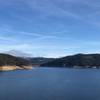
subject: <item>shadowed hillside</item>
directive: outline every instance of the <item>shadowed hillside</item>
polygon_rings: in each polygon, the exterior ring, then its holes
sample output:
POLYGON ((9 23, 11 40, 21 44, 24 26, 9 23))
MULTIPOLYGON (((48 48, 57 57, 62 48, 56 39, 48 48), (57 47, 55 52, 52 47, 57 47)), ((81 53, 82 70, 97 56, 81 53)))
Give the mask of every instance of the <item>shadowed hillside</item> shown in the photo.
POLYGON ((30 63, 33 65, 35 64, 36 65, 41 65, 41 64, 49 62, 55 60, 54 58, 48 58, 40 57, 36 57, 34 58, 29 58, 30 63))
POLYGON ((44 63, 46 63, 50 61, 53 61, 55 59, 51 58, 45 58, 41 57, 33 58, 27 58, 17 57, 7 54, 0 54, 0 66, 10 66, 8 67, 13 66, 21 66, 19 67, 27 66, 31 66, 29 65, 34 66, 39 66, 44 63))
POLYGON ((10 65, 13 66, 13 65, 20 66, 26 66, 30 64, 31 63, 27 60, 23 58, 13 56, 6 54, 0 54, 0 66, 10 65))
POLYGON ((42 66, 57 67, 67 67, 74 68, 72 67, 85 68, 90 68, 95 67, 99 68, 100 66, 100 54, 78 54, 76 55, 68 56, 54 60, 50 62, 42 64, 40 65, 42 66))
POLYGON ((43 57, 37 58, 23 58, 17 57, 7 54, 0 54, 0 66, 10 66, 8 67, 13 66, 18 66, 22 68, 24 67, 22 66, 30 66, 30 65, 35 67, 35 66, 52 67, 62 67, 77 68, 95 68, 93 67, 99 68, 100 66, 100 54, 80 54, 69 56, 64 57, 56 59, 50 58, 41 58, 43 57))

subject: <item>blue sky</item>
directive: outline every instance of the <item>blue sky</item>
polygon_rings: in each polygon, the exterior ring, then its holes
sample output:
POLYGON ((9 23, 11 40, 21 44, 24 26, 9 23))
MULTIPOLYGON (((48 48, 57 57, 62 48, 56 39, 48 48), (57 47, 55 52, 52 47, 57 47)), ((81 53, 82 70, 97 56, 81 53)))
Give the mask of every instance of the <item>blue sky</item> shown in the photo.
POLYGON ((64 56, 71 54, 82 53, 100 53, 100 0, 0 0, 0 52, 4 52, 12 50, 19 50, 19 51, 31 54, 33 56, 55 57, 59 57, 64 56))

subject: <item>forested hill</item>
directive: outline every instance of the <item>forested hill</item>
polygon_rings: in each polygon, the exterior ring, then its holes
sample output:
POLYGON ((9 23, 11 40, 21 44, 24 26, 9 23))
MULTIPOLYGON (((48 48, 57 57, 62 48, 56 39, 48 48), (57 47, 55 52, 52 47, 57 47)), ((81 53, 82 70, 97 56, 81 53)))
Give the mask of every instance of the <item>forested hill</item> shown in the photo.
POLYGON ((50 58, 38 57, 33 57, 35 58, 30 58, 28 59, 32 65, 40 65, 44 63, 45 63, 55 60, 55 58, 50 58))
POLYGON ((41 64, 49 62, 49 61, 53 61, 55 59, 51 58, 46 58, 40 57, 30 58, 16 57, 8 54, 4 54, 0 53, 0 66, 10 65, 13 66, 30 66, 28 65, 35 66, 40 66, 41 64))
POLYGON ((60 58, 57 59, 50 62, 48 62, 40 65, 42 66, 57 67, 72 67, 73 69, 73 67, 88 68, 96 67, 99 68, 100 66, 100 54, 78 54, 76 55, 68 56, 60 58))
POLYGON ((21 66, 26 66, 30 64, 31 63, 27 60, 23 58, 17 57, 7 54, 0 54, 0 66, 9 65, 14 66, 12 65, 21 66))
POLYGON ((55 59, 51 58, 25 58, 17 57, 7 54, 0 54, 0 66, 4 66, 8 65, 15 66, 21 66, 19 67, 23 66, 27 66, 31 65, 32 66, 34 65, 46 67, 68 67, 72 68, 76 67, 80 68, 78 67, 83 68, 91 68, 95 67, 100 68, 100 54, 80 54, 68 56, 60 58, 55 59))

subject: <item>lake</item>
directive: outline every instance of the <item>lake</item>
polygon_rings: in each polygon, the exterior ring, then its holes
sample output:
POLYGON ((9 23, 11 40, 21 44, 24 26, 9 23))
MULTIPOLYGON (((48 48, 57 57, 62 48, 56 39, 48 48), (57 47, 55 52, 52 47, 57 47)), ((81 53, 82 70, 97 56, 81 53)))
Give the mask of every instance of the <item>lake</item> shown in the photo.
POLYGON ((5 72, 0 72, 0 100, 100 100, 100 70, 98 69, 76 69, 58 68, 35 68, 32 70, 20 70, 5 72))

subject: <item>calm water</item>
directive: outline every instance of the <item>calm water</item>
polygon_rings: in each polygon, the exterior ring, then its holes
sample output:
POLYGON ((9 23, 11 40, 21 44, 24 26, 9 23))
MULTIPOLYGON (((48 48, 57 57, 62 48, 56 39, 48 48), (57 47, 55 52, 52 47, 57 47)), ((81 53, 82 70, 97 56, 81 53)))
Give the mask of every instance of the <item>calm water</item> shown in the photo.
POLYGON ((98 69, 68 69, 62 68, 64 69, 56 68, 35 68, 35 69, 27 71, 28 70, 22 70, 6 72, 0 72, 0 100, 100 100, 100 70, 98 69))

